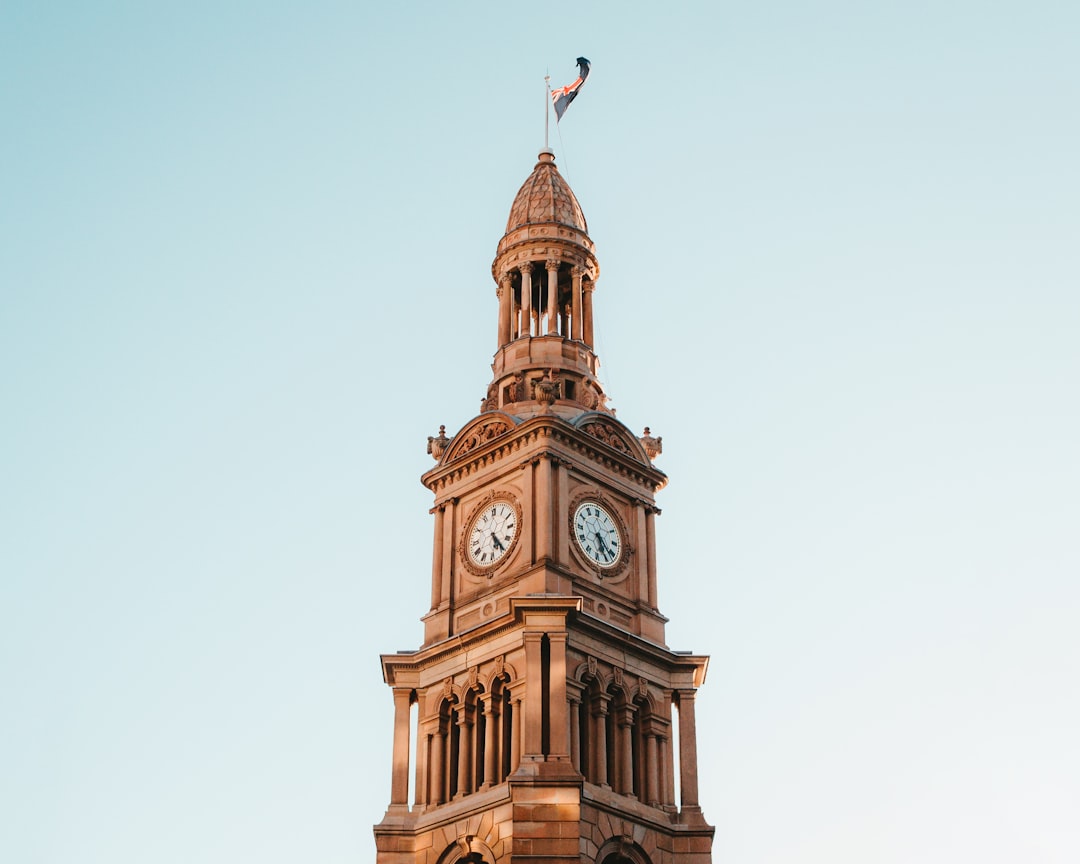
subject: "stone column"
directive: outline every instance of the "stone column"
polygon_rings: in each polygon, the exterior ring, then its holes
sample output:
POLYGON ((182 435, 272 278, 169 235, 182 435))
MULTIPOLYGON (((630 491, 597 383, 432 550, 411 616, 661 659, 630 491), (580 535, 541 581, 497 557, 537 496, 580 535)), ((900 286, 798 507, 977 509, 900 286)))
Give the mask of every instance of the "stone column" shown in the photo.
POLYGON ((634 772, 632 738, 634 709, 628 706, 620 710, 617 715, 617 724, 619 740, 616 748, 617 768, 617 791, 632 797, 634 772))
POLYGON ((531 323, 532 319, 532 310, 531 306, 532 294, 532 281, 533 263, 525 262, 518 267, 522 279, 521 292, 521 336, 527 337, 532 335, 531 323))
POLYGON ((494 695, 489 693, 485 697, 483 701, 485 721, 484 776, 482 789, 488 788, 497 782, 496 772, 498 759, 497 738, 498 712, 494 695))
POLYGON ((524 637, 526 664, 525 679, 527 683, 525 695, 523 725, 524 729, 522 761, 543 761, 542 738, 543 709, 542 676, 542 653, 541 648, 542 632, 525 632, 524 637))
POLYGON ((592 347, 594 343, 592 296, 595 286, 592 280, 583 284, 583 340, 588 346, 592 347))
POLYGON ((468 794, 472 791, 472 730, 468 711, 464 705, 459 709, 457 719, 459 748, 458 752, 457 779, 455 799, 468 794))
POLYGON ((444 802, 445 774, 446 769, 444 747, 445 741, 442 720, 438 719, 431 744, 431 760, 429 774, 429 801, 433 804, 440 804, 444 802))
POLYGON ((552 539, 552 474, 553 468, 551 458, 545 455, 536 458, 535 462, 536 490, 535 500, 538 504, 535 515, 536 533, 536 543, 535 552, 537 560, 553 557, 554 553, 552 539))
POLYGON ((651 730, 646 737, 646 782, 644 786, 644 801, 652 806, 658 806, 660 802, 659 783, 659 759, 658 736, 651 730))
POLYGON ((432 575, 431 609, 436 609, 440 602, 441 597, 443 538, 444 506, 438 505, 430 510, 434 515, 434 531, 432 575))
POLYGON ((570 755, 572 765, 579 773, 583 773, 581 761, 580 742, 580 696, 576 691, 568 694, 569 710, 569 721, 570 755))
POLYGON ((572 338, 581 342, 583 338, 582 317, 582 278, 585 272, 583 267, 575 265, 571 270, 572 279, 571 316, 572 338))
POLYGON ((410 688, 394 688, 393 692, 395 709, 392 762, 391 806, 397 805, 408 807, 408 778, 410 763, 410 709, 412 692, 410 688))
POLYGON ((674 802, 674 777, 672 740, 670 736, 661 738, 659 742, 661 792, 661 802, 663 806, 673 808, 674 802))
POLYGON ((601 694, 594 702, 592 712, 593 716, 595 733, 592 737, 595 743, 593 757, 594 761, 596 784, 602 787, 610 788, 607 773, 607 720, 609 697, 605 694, 601 694))
POLYGON ((681 809, 699 809, 696 734, 695 705, 696 693, 692 690, 679 690, 678 695, 680 747, 680 775, 681 809))
POLYGON ((499 300, 498 335, 498 348, 506 345, 510 340, 512 308, 513 304, 512 291, 509 275, 504 273, 500 278, 497 292, 499 300))
POLYGON ((415 805, 420 808, 427 804, 427 781, 429 768, 428 763, 430 740, 430 735, 425 726, 418 724, 418 729, 416 751, 416 762, 414 772, 414 787, 415 805))
POLYGON ((566 648, 568 633, 564 632, 549 632, 549 704, 550 708, 549 725, 549 750, 547 761, 569 762, 569 746, 568 737, 569 725, 567 693, 566 648))
POLYGON ((649 607, 654 610, 658 609, 656 559, 655 514, 658 512, 656 508, 645 505, 646 522, 645 527, 646 540, 647 586, 648 595, 647 599, 649 607))
POLYGON ((437 542, 441 543, 442 548, 438 556, 440 568, 439 581, 439 607, 449 603, 451 582, 453 577, 454 546, 456 499, 451 499, 443 504, 444 511, 442 524, 443 528, 442 535, 437 542), (449 522, 449 530, 446 529, 449 522))
POLYGON ((511 710, 511 724, 510 761, 509 770, 512 775, 520 766, 521 754, 522 699, 516 692, 512 695, 511 710))
POLYGON ((558 279, 559 261, 550 259, 546 261, 548 295, 547 300, 547 335, 558 335, 558 279))

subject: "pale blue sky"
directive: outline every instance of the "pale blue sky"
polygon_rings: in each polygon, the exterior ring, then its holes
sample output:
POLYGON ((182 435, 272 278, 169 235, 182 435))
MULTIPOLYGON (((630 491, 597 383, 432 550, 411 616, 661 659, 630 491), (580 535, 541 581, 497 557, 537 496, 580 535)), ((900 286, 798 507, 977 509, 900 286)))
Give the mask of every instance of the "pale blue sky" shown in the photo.
POLYGON ((623 422, 664 436, 659 595, 671 646, 713 655, 699 703, 703 808, 716 827, 716 864, 1002 864, 1080 861, 1080 500, 1079 389, 1080 9, 1074 2, 821 2, 657 4, 45 3, 7 2, 0 11, 0 731, 0 860, 20 864, 171 864, 374 861, 371 829, 389 801, 390 693, 381 682, 378 653, 418 647, 429 596, 431 523, 424 442, 444 422, 452 433, 475 414, 489 379, 497 310, 489 268, 512 199, 542 144, 543 73, 567 84, 584 54, 594 71, 551 142, 587 216, 602 268, 596 301, 603 379, 623 422))

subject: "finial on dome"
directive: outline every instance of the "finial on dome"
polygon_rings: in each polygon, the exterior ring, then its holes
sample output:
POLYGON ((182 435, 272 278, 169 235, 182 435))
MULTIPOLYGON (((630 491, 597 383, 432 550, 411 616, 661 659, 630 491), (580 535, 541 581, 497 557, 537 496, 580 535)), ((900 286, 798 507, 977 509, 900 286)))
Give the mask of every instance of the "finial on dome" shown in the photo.
POLYGON ((540 152, 537 159, 542 163, 554 163, 555 159, 554 151, 547 147, 545 147, 540 152))

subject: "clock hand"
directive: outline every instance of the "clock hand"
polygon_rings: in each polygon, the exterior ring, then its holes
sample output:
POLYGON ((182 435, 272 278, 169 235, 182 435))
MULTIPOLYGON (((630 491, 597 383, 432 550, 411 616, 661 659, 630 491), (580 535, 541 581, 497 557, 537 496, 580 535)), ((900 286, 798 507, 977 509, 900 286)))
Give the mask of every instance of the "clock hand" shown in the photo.
POLYGON ((492 532, 491 537, 494 545, 501 551, 505 551, 505 547, 503 545, 496 536, 494 532, 492 532))

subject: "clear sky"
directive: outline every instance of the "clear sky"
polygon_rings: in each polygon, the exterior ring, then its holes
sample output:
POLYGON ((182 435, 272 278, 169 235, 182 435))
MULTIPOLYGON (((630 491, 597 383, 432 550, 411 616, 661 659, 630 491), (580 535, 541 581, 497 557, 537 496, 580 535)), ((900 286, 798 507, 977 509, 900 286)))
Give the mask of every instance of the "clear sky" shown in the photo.
POLYGON ((389 800, 392 705, 377 654, 418 647, 429 594, 432 525, 424 443, 444 422, 452 433, 478 411, 496 338, 496 301, 489 268, 513 197, 542 144, 543 74, 568 84, 583 54, 594 71, 551 142, 587 216, 602 268, 595 303, 604 383, 624 423, 664 436, 658 575, 670 646, 713 656, 698 707, 703 809, 716 828, 716 864, 1002 864, 1080 861, 1080 348, 1080 62, 1080 6, 1070 0, 694 3, 32 3, 9 0, 0 11, 0 861, 16 864, 210 864, 374 861, 371 829, 389 800))

